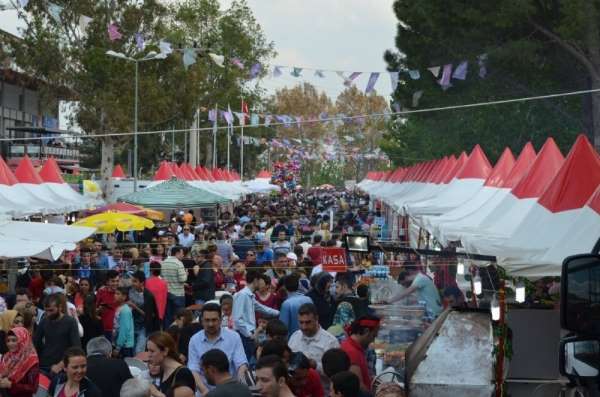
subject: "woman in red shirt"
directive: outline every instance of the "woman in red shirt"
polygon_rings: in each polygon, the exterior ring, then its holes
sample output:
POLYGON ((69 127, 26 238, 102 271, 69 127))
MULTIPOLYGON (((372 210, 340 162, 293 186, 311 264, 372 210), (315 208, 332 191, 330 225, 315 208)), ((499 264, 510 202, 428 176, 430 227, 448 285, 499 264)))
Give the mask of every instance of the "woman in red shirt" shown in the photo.
POLYGON ((272 291, 271 284, 271 280, 269 276, 263 274, 260 281, 259 286, 255 294, 256 300, 260 303, 264 305, 272 308, 278 310, 281 303, 280 297, 272 291))

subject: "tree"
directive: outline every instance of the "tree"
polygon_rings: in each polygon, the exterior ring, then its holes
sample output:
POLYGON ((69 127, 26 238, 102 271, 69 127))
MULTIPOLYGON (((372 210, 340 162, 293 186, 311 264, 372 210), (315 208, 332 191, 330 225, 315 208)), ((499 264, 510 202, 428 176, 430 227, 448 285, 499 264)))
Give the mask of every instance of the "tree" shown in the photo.
MULTIPOLYGON (((223 68, 214 65, 206 56, 207 52, 224 53, 228 57, 238 56, 248 62, 266 63, 273 54, 272 44, 267 42, 245 1, 234 1, 230 9, 221 13, 217 0, 190 0, 167 7, 155 0, 140 2, 99 2, 88 0, 73 2, 56 2, 63 7, 58 24, 50 14, 47 1, 29 1, 26 13, 20 14, 27 24, 22 40, 12 40, 13 52, 19 66, 29 73, 38 76, 48 82, 49 86, 62 88, 61 96, 80 102, 74 119, 89 134, 99 135, 102 149, 101 172, 105 187, 109 187, 115 146, 131 143, 131 135, 125 137, 119 133, 131 131, 133 125, 134 63, 106 56, 106 50, 112 50, 140 59, 151 51, 160 52, 159 41, 164 40, 173 43, 174 53, 161 60, 152 60, 139 63, 139 125, 145 129, 190 126, 199 106, 212 107, 216 101, 240 97, 243 90, 243 71, 227 66, 223 68), (186 69, 182 62, 182 48, 198 47, 198 61, 186 69), (106 26, 115 23, 124 37, 114 41, 109 40, 106 26), (84 33, 79 29, 80 15, 91 16, 92 20, 84 33), (135 33, 141 33, 147 42, 143 52, 136 48, 135 33)), ((160 135, 140 135, 140 166, 148 170, 155 164, 161 140, 160 135)), ((45 99, 57 97, 56 92, 46 92, 45 99)), ((257 90, 251 90, 247 96, 257 96, 257 90)), ((185 134, 178 133, 180 145, 185 134)))
MULTIPOLYGON (((598 12, 596 3, 582 1, 510 0, 473 2, 468 4, 448 2, 413 2, 398 0, 393 5, 398 19, 397 52, 388 51, 385 55, 389 70, 401 70, 401 80, 393 99, 405 109, 439 107, 594 88, 594 70, 599 70, 600 64, 586 65, 585 57, 591 62, 599 49, 596 43, 598 34, 589 35, 597 26, 594 17, 598 12), (451 88, 443 91, 426 67, 451 63, 455 66, 464 59, 470 62, 466 81, 453 79, 451 88), (479 77, 478 58, 483 54, 487 55, 485 62, 488 72, 484 79, 479 77), (421 69, 421 79, 412 81, 405 71, 421 69), (413 106, 413 96, 418 90, 423 92, 419 105, 413 106)), ((587 130, 594 137, 600 136, 600 106, 595 95, 567 97, 484 107, 413 114, 389 124, 388 133, 382 146, 397 164, 405 164, 470 149, 476 143, 481 143, 492 159, 497 158, 506 144, 517 151, 530 139, 539 147, 547 135, 553 135, 564 150, 571 146, 576 133, 587 130)))
MULTIPOLYGON (((357 153, 361 156, 372 153, 379 145, 385 129, 385 124, 384 117, 362 117, 353 119, 351 122, 341 124, 336 131, 341 142, 345 142, 349 148, 357 149, 357 153)), ((351 116, 357 115, 378 114, 383 114, 388 107, 385 99, 374 91, 370 94, 366 94, 361 91, 355 86, 350 86, 340 93, 336 100, 336 107, 339 113, 351 116)), ((359 179, 369 169, 373 168, 374 164, 374 159, 369 159, 365 162, 363 157, 359 157, 355 160, 348 156, 344 170, 344 175, 346 179, 359 179)))

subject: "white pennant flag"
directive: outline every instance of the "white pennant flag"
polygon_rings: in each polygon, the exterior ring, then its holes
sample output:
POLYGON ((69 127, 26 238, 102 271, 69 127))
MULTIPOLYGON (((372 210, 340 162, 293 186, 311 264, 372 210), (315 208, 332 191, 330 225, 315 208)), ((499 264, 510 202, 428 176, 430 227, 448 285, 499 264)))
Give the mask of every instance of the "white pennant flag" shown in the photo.
POLYGON ((399 72, 395 71, 391 71, 393 72, 389 72, 390 79, 392 92, 395 92, 398 84, 399 76, 399 72))
POLYGON ((173 51, 171 44, 171 43, 164 41, 160 41, 159 45, 160 53, 166 56, 167 55, 171 54, 173 51))
POLYGON ((211 59, 216 65, 220 67, 224 67, 224 60, 225 60, 223 55, 219 55, 212 53, 208 53, 208 54, 211 59))
POLYGON ((434 66, 427 69, 437 78, 439 75, 439 71, 440 73, 441 67, 439 66, 434 66))
POLYGON ((92 21, 93 19, 84 15, 81 15, 79 18, 79 28, 82 33, 85 34, 89 25, 92 21))

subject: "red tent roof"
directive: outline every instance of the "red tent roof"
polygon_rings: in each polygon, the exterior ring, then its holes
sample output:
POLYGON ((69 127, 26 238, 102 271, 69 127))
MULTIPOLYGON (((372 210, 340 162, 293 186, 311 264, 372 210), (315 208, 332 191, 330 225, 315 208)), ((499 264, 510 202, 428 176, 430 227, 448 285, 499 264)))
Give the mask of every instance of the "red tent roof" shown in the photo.
POLYGON ((531 166, 529 171, 511 191, 519 199, 540 197, 559 170, 564 162, 564 158, 552 137, 548 138, 539 153, 535 161, 531 166))
POLYGON ((531 166, 535 161, 537 156, 534 148, 530 141, 523 148, 519 156, 510 173, 499 187, 504 188, 514 188, 524 176, 528 173, 531 166))
POLYGON ((203 171, 203 175, 204 175, 206 179, 204 180, 207 180, 211 182, 214 182, 215 180, 213 177, 211 172, 206 168, 202 166, 199 166, 202 171, 203 171))
POLYGON ((470 155, 464 166, 458 173, 455 178, 462 179, 466 179, 470 178, 475 179, 486 179, 492 171, 492 166, 478 143, 473 149, 470 155))
POLYGON ((591 196, 586 205, 593 209, 595 211, 600 215, 600 186, 598 186, 598 187, 593 195, 591 196))
POLYGON ((442 183, 446 184, 450 182, 464 166, 467 160, 467 156, 466 152, 463 151, 458 158, 453 168, 446 174, 442 183))
POLYGON ((125 178, 126 176, 121 165, 119 164, 118 164, 114 167, 113 171, 112 176, 114 178, 125 178))
POLYGON ((211 171, 211 173, 215 181, 219 181, 223 180, 223 175, 220 169, 218 168, 213 168, 211 171))
POLYGON ((405 173, 405 168, 401 167, 399 167, 394 173, 394 174, 392 178, 392 182, 395 183, 399 182, 402 177, 405 173))
POLYGON ((183 180, 187 180, 189 179, 189 175, 188 177, 179 166, 177 163, 173 162, 169 164, 170 165, 174 175, 179 179, 183 180))
POLYGON ((430 183, 434 183, 434 182, 439 176, 440 172, 444 172, 443 171, 446 166, 448 161, 448 157, 446 156, 437 161, 435 167, 428 176, 426 182, 430 183))
POLYGON ((5 185, 13 185, 19 183, 19 182, 10 168, 6 163, 2 157, 0 157, 0 184, 5 185))
POLYGON ((484 185, 492 187, 500 187, 510 173, 515 163, 515 159, 513 154, 510 148, 506 147, 495 166, 493 170, 485 181, 484 185))
POLYGON ((60 169, 56 161, 53 157, 49 157, 44 164, 39 173, 40 178, 45 182, 61 184, 64 184, 65 182, 61 174, 60 169))
POLYGON ((429 178, 429 177, 435 168, 437 164, 437 160, 432 160, 427 162, 426 162, 421 173, 417 179, 418 182, 426 182, 429 178))
POLYGON ((553 212, 559 212, 583 207, 592 194, 600 184, 600 159, 597 153, 590 143, 585 135, 579 135, 575 143, 571 149, 563 165, 538 201, 543 206, 553 212))
POLYGON ((199 176, 200 180, 208 180, 206 173, 203 168, 199 165, 195 167, 195 171, 198 176, 199 176))
POLYGON ((154 176, 153 180, 157 181, 162 180, 168 180, 175 176, 171 167, 168 162, 164 161, 162 163, 161 161, 159 168, 156 172, 154 176))
POLYGON ((15 175, 20 183, 39 184, 44 183, 34 168, 29 157, 26 154, 21 160, 18 165, 15 171, 15 175))
POLYGON ((447 160, 446 164, 445 164, 443 169, 441 169, 437 176, 433 181, 434 183, 438 184, 443 183, 443 182, 448 174, 455 167, 457 160, 455 156, 451 155, 447 160))
POLYGON ((271 178, 272 174, 268 171, 266 170, 262 170, 258 173, 257 178, 271 178))

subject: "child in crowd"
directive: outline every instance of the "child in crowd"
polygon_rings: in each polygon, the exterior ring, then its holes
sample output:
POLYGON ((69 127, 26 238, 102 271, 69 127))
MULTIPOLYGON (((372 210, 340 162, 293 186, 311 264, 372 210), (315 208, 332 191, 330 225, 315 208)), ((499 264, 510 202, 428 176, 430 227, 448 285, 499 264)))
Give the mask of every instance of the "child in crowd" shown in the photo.
POLYGON ((222 327, 225 328, 233 329, 233 318, 232 313, 233 301, 233 297, 228 294, 223 294, 220 299, 220 303, 222 315, 222 327))
POLYGON ((134 328, 133 317, 131 309, 126 303, 129 299, 129 292, 127 287, 118 287, 115 292, 115 302, 117 306, 114 321, 114 331, 113 339, 115 342, 115 347, 120 357, 133 357, 134 339, 134 328))
POLYGON ((254 333, 255 345, 258 346, 265 342, 267 339, 267 335, 266 330, 268 321, 264 318, 260 317, 258 317, 257 322, 257 328, 256 328, 254 333))
POLYGON ((234 263, 234 271, 233 275, 236 285, 236 291, 240 291, 242 289, 246 286, 246 264, 242 261, 238 261, 234 263))

